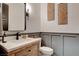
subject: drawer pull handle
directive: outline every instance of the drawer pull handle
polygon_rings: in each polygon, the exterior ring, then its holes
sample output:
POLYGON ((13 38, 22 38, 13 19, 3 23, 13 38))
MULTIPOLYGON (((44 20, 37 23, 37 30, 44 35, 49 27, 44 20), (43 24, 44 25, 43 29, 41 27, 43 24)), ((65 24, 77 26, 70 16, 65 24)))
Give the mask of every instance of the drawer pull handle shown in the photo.
POLYGON ((27 50, 30 52, 32 50, 27 50))

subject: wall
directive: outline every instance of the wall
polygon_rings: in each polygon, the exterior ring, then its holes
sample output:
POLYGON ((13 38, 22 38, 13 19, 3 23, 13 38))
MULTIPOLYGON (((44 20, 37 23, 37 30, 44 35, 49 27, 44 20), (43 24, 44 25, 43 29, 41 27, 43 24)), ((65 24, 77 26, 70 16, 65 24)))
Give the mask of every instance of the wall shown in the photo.
POLYGON ((79 22, 79 4, 77 3, 69 3, 68 6, 68 24, 66 25, 58 25, 58 4, 55 4, 55 20, 51 21, 48 21, 47 16, 47 4, 46 3, 42 3, 41 6, 41 32, 58 32, 71 33, 79 33, 79 26, 78 28, 79 22))
POLYGON ((26 23, 27 21, 26 26, 26 31, 27 33, 32 32, 40 32, 41 26, 40 28, 41 24, 40 25, 41 19, 40 21, 41 18, 40 13, 41 11, 40 6, 41 8, 40 3, 30 3, 31 7, 31 11, 29 19, 30 20, 26 19, 27 20, 26 23))

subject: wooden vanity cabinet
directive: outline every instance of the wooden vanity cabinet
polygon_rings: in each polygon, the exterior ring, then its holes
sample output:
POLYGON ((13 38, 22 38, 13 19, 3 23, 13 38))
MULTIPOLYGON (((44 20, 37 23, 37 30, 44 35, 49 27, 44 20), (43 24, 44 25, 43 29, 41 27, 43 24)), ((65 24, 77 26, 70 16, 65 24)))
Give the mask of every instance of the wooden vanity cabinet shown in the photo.
POLYGON ((6 55, 11 56, 38 56, 39 54, 39 44, 37 43, 35 44, 33 44, 27 47, 27 46, 22 47, 13 51, 10 52, 6 55))

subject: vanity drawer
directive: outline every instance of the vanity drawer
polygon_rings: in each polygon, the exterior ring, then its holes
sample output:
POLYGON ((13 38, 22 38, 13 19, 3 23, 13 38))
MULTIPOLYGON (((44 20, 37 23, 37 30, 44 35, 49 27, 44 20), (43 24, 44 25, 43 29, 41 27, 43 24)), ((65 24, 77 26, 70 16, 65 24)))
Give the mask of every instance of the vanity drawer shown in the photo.
POLYGON ((27 56, 27 51, 28 50, 24 49, 20 51, 16 53, 15 52, 15 56, 27 56))
POLYGON ((38 45, 35 45, 29 48, 27 48, 27 52, 28 54, 26 55, 31 56, 37 56, 38 54, 38 45))
POLYGON ((33 46, 26 48, 20 51, 15 54, 17 56, 37 56, 38 54, 38 45, 33 45, 33 46))

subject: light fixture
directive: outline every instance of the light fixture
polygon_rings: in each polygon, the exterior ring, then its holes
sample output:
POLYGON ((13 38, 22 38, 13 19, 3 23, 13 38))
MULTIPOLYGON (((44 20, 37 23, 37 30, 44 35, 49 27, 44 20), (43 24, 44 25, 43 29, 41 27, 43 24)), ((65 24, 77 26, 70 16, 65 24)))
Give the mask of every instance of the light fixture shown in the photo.
POLYGON ((26 3, 26 16, 30 16, 29 15, 31 12, 31 8, 30 3, 26 3))

